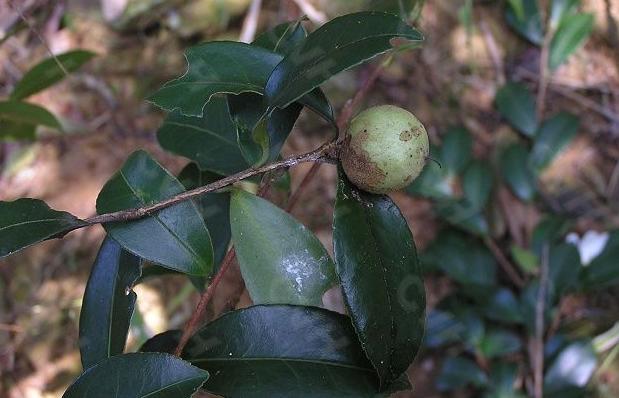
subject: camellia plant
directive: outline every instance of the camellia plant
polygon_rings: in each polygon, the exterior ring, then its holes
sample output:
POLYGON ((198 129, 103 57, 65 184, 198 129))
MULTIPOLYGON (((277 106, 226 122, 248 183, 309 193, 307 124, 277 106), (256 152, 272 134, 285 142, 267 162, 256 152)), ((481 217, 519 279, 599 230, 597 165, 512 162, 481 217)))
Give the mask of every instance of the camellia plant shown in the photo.
MULTIPOLYGON (((144 151, 135 152, 101 190, 96 205, 98 215, 84 221, 66 212, 53 210, 40 200, 26 198, 0 203, 0 257, 7 256, 35 243, 62 236, 75 229, 102 224, 107 234, 100 248, 84 294, 79 329, 83 373, 69 388, 63 397, 190 397, 200 388, 227 397, 377 397, 410 387, 405 373, 419 349, 424 331, 425 293, 413 237, 402 214, 386 192, 406 186, 419 174, 428 154, 428 137, 422 124, 407 111, 392 106, 372 108, 354 119, 347 135, 345 111, 336 122, 331 105, 319 86, 336 74, 386 52, 415 47, 423 40, 422 34, 391 12, 367 11, 337 17, 308 35, 301 21, 283 24, 257 37, 252 44, 227 41, 208 42, 186 50, 187 72, 166 84, 148 100, 169 112, 157 135, 162 148, 192 161, 175 177, 144 151), (305 162, 337 164, 339 175, 333 223, 334 260, 308 229, 286 212, 261 197, 278 172, 305 162), (153 337, 136 353, 124 353, 129 325, 137 297, 131 288, 147 276, 166 272, 185 273, 203 294, 196 310, 183 331, 170 331, 153 337), (236 257, 254 306, 227 313, 198 329, 199 322, 217 284, 236 257), (303 107, 331 123, 337 138, 310 152, 281 159, 281 149, 303 107), (322 298, 326 291, 340 285, 348 316, 324 309, 322 298), (262 176, 257 194, 244 190, 241 181, 262 176)), ((289 209, 297 198, 289 198, 289 209)))

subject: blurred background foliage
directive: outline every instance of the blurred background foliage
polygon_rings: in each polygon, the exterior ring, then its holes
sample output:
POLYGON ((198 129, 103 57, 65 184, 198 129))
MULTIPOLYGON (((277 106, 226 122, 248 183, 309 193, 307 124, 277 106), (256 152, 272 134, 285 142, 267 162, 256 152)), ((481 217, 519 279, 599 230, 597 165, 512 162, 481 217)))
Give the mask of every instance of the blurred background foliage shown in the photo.
MULTIPOLYGON (((131 151, 144 146, 176 173, 184 164, 156 147, 156 132, 164 115, 142 100, 184 68, 183 49, 204 40, 254 38, 253 23, 261 30, 306 15, 310 29, 338 15, 372 7, 399 11, 427 35, 423 49, 398 54, 382 71, 365 105, 392 103, 412 110, 429 129, 432 158, 419 178, 403 192, 392 195, 407 218, 421 252, 429 304, 424 350, 408 371, 416 392, 398 396, 515 398, 534 395, 541 381, 546 397, 619 397, 619 29, 619 3, 612 0, 447 0, 417 1, 335 0, 17 0, 0 3, 0 200, 9 200, 23 196, 36 197, 83 218, 93 215, 96 193, 131 151)), ((57 397, 80 370, 77 323, 85 281, 103 234, 100 227, 77 231, 61 242, 47 242, 0 262, 0 395, 12 398, 57 397)), ((156 333, 182 325, 195 306, 196 294, 191 282, 177 276, 150 279, 136 287, 139 299, 130 334, 130 345, 134 348, 156 333)), ((324 166, 293 214, 312 229, 331 251, 330 226, 336 179, 336 169, 324 166)), ((329 127, 305 113, 283 149, 288 154, 309 150, 331 136, 329 127)), ((338 110, 381 62, 338 75, 324 89, 338 110)), ((212 316, 251 304, 237 270, 228 274, 210 310, 212 316)), ((269 197, 280 206, 308 169, 304 165, 284 174, 269 197)))

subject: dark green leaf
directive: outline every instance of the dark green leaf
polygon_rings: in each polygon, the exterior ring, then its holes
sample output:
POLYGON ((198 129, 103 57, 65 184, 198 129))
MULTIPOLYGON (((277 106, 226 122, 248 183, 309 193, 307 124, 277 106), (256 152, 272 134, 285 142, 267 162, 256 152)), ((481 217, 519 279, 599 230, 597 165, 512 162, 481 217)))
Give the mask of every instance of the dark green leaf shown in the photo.
POLYGON ((265 113, 266 109, 261 96, 257 94, 247 93, 241 95, 229 97, 230 110, 234 121, 238 129, 239 144, 247 162, 253 165, 259 165, 268 160, 273 160, 277 158, 285 141, 290 133, 302 109, 301 105, 295 103, 284 109, 279 109, 273 112, 267 119, 266 126, 260 122, 265 113))
POLYGON ((131 289, 140 275, 141 262, 139 258, 122 249, 120 245, 108 236, 102 244, 92 269, 84 294, 79 323, 79 338, 82 367, 86 369, 112 356, 123 353, 131 319, 137 296, 131 289))
POLYGON ((492 190, 493 182, 493 175, 489 165, 480 161, 473 161, 467 168, 463 177, 462 186, 465 199, 475 210, 480 211, 486 206, 492 190))
POLYGON ((425 336, 423 342, 426 347, 435 348, 455 342, 460 341, 461 337, 464 332, 464 325, 450 313, 438 310, 433 310, 427 315, 425 336))
POLYGON ((438 201, 435 206, 435 210, 439 216, 449 222, 449 223, 475 235, 483 236, 489 234, 489 226, 483 214, 480 209, 476 209, 469 201, 465 199, 459 200, 450 200, 438 201))
POLYGON ((539 130, 536 135, 534 143, 529 159, 531 165, 533 170, 540 171, 549 165, 555 157, 570 143, 577 133, 579 126, 579 119, 575 116, 565 112, 562 112, 543 122, 539 130))
POLYGON ((485 398, 526 398, 526 396, 515 391, 515 386, 518 379, 518 365, 501 361, 492 365, 490 372, 490 386, 491 392, 485 398))
POLYGON ((527 87, 520 83, 509 82, 497 92, 495 100, 498 110, 508 121, 512 126, 525 135, 529 137, 533 137, 537 131, 538 123, 535 106, 535 100, 527 87))
POLYGON ((66 212, 56 211, 50 208, 45 202, 35 199, 24 198, 9 202, 0 201, 0 259, 36 243, 53 238, 60 238, 72 230, 86 226, 85 222, 66 212))
MULTIPOLYGON (((520 311, 522 312, 525 325, 530 335, 534 335, 537 319, 537 305, 539 301, 539 280, 535 280, 526 285, 520 296, 520 311)), ((546 289, 546 295, 544 299, 545 303, 544 308, 545 308, 544 319, 545 324, 548 324, 551 314, 552 307, 551 302, 551 297, 549 289, 546 289)))
POLYGON ((188 49, 185 54, 188 64, 188 69, 184 75, 167 83, 148 99, 152 102, 167 111, 178 109, 183 115, 201 117, 203 113, 204 106, 210 101, 212 96, 219 93, 236 94, 247 92, 262 94, 267 78, 282 58, 281 55, 256 46, 238 42, 221 41, 205 43, 188 49))
POLYGON ((496 282, 496 264, 493 256, 487 249, 476 241, 467 237, 466 235, 447 230, 441 232, 437 238, 428 248, 426 252, 431 252, 434 259, 440 269, 456 281, 464 285, 468 290, 486 294, 493 293, 488 291, 488 287, 493 286, 496 282))
POLYGON ((58 61, 62 64, 65 70, 70 73, 78 69, 97 54, 84 50, 73 50, 56 56, 55 59, 50 57, 39 63, 28 71, 15 86, 11 94, 11 99, 18 100, 25 98, 50 86, 67 77, 65 73, 58 65, 58 61))
MULTIPOLYGON (((214 254, 214 265, 218 266, 225 256, 231 239, 230 214, 230 192, 211 192, 200 196, 194 200, 203 217, 210 234, 213 246, 214 254)), ((194 189, 216 181, 224 177, 207 171, 200 171, 195 163, 190 163, 179 173, 178 180, 188 190, 194 189)))
POLYGON ((479 344, 479 350, 484 357, 489 358, 495 358, 516 352, 523 348, 519 336, 512 332, 504 330, 492 330, 485 333, 479 344))
MULTIPOLYGON (((213 250, 209 233, 196 205, 190 201, 184 201, 160 211, 150 216, 134 221, 110 223, 104 225, 108 234, 129 251, 138 256, 166 267, 191 275, 204 276, 211 271, 213 264, 213 250)), ((120 171, 115 174, 104 186, 97 199, 97 212, 101 214, 140 207, 164 200, 185 191, 181 183, 144 151, 136 151, 127 160, 120 171)))
POLYGON ((317 308, 281 305, 269 305, 252 307, 242 310, 230 312, 205 326, 191 338, 182 357, 207 370, 212 375, 205 387, 208 391, 228 397, 258 398, 269 397, 279 398, 290 397, 377 397, 378 380, 357 340, 349 317, 317 308))
POLYGON ((398 15, 404 19, 416 20, 419 16, 426 0, 370 0, 367 9, 388 12, 398 15))
MULTIPOLYGON (((452 180, 453 176, 449 175, 446 167, 430 161, 423 169, 420 175, 406 188, 407 192, 435 199, 451 199, 454 195, 452 180)), ((439 150, 431 145, 430 148, 430 156, 438 157, 440 156, 439 150)))
POLYGON ((182 360, 169 354, 155 353, 134 353, 112 357, 90 368, 75 381, 63 395, 64 398, 190 398, 209 376, 207 372, 197 368, 182 360))
POLYGON ((206 170, 225 175, 229 175, 245 169, 250 166, 244 158, 237 142, 237 130, 232 120, 226 99, 221 97, 214 97, 204 108, 204 115, 200 117, 185 116, 177 111, 168 115, 158 132, 158 141, 163 148, 179 155, 184 156, 196 162, 202 170, 206 170))
POLYGON ((514 194, 520 199, 527 202, 532 200, 535 196, 537 190, 536 186, 537 182, 533 173, 529 168, 528 157, 529 153, 523 145, 517 143, 510 146, 504 150, 500 158, 500 166, 502 175, 505 181, 514 194))
POLYGON ((400 37, 414 41, 423 41, 423 36, 395 15, 378 12, 360 12, 335 18, 310 34, 304 42, 293 50, 273 71, 266 84, 265 93, 270 108, 284 108, 315 88, 335 74, 359 64, 391 48, 390 39, 400 37))
POLYGON ((611 232, 608 240, 602 252, 592 260, 590 264, 583 269, 584 276, 583 277, 586 287, 592 289, 610 286, 619 283, 619 266, 616 264, 619 257, 619 229, 611 232))
POLYGON ((570 227, 570 222, 562 218, 553 216, 546 216, 537 224, 533 232, 531 245, 531 249, 539 258, 541 256, 544 245, 557 243, 562 240, 563 237, 570 227))
POLYGON ((559 66, 586 41, 593 29, 594 19, 593 15, 581 13, 563 17, 561 22, 551 41, 549 53, 549 65, 550 69, 555 69, 559 66))
POLYGON ((134 285, 140 284, 144 282, 154 278, 158 278, 164 276, 183 275, 179 272, 171 269, 158 266, 153 264, 154 265, 149 265, 142 268, 142 272, 140 276, 136 281, 134 285))
POLYGON ((36 131, 37 125, 24 122, 18 122, 11 120, 6 120, 0 119, 0 139, 5 140, 34 140, 36 137, 36 131))
POLYGON ((588 382, 596 368, 597 364, 597 360, 594 348, 590 342, 574 342, 563 350, 548 369, 544 378, 544 391, 549 394, 563 390, 572 387, 584 387, 588 382))
POLYGON ((25 102, 13 100, 9 100, 5 101, 0 101, 0 119, 22 124, 39 125, 60 129, 61 126, 55 116, 45 109, 39 106, 25 102))
POLYGON ((440 373, 436 381, 436 386, 439 391, 452 391, 471 385, 479 387, 486 385, 488 381, 486 374, 472 361, 466 358, 454 357, 449 357, 444 363, 440 373))
POLYGON ((578 282, 578 276, 581 268, 580 257, 577 248, 571 244, 564 243, 557 245, 551 246, 549 250, 548 257, 549 272, 548 285, 551 296, 555 301, 568 291, 576 289, 578 282))
POLYGON ((444 138, 440 153, 440 159, 442 166, 446 168, 448 172, 454 175, 460 174, 468 164, 471 158, 472 140, 470 134, 465 128, 450 128, 444 138))
POLYGON ((154 336, 145 342, 140 348, 139 352, 155 352, 173 354, 180 341, 182 334, 182 330, 168 330, 168 331, 158 334, 154 336))
POLYGON ((345 302, 360 340, 371 362, 378 372, 383 386, 398 378, 410 365, 420 345, 423 334, 425 307, 425 293, 415 246, 412 235, 406 221, 395 204, 388 196, 370 194, 355 188, 340 171, 334 216, 333 237, 337 271, 341 281, 345 302))
POLYGON ((537 0, 522 0, 518 1, 510 0, 510 5, 506 10, 506 18, 510 26, 526 39, 536 45, 541 46, 544 36, 541 17, 538 9, 537 0), (517 4, 518 8, 513 7, 517 4))
POLYGON ((300 21, 296 21, 294 22, 289 22, 278 25, 276 27, 257 36, 251 45, 259 47, 284 55, 286 55, 303 42, 307 34, 307 33, 300 21))
POLYGON ((254 303, 261 304, 293 304, 322 306, 322 295, 335 284, 335 267, 327 252, 315 235, 290 215, 269 202, 242 190, 236 190, 232 196, 230 212, 233 242, 246 286, 254 303))
POLYGON ((485 316, 490 319, 506 323, 519 323, 523 322, 523 315, 520 308, 520 304, 512 291, 505 288, 500 288, 488 302, 484 309, 485 316))

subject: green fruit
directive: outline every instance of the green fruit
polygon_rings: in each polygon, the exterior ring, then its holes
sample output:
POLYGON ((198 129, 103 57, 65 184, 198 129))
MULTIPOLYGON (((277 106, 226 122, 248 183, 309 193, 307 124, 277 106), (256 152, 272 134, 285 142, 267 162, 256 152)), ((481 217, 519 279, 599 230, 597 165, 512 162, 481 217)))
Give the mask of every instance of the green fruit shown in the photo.
POLYGON ((429 144, 427 132, 419 120, 411 113, 404 109, 389 105, 382 105, 365 110, 352 120, 348 129, 348 134, 344 142, 340 156, 340 160, 345 173, 351 182, 365 191, 376 193, 385 193, 406 187, 419 175, 425 164, 429 153, 429 144))

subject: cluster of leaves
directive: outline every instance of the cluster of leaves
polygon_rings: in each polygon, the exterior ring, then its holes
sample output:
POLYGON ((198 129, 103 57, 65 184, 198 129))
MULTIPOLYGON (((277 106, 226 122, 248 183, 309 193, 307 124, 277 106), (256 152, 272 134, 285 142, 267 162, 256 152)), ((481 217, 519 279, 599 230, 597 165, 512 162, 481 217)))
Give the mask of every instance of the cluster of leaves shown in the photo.
MULTIPOLYGON (((99 251, 86 288, 80 320, 80 347, 84 372, 63 397, 189 397, 200 387, 227 397, 306 396, 376 397, 409 387, 405 373, 421 344, 425 319, 425 294, 414 241, 405 219, 389 197, 359 191, 340 172, 334 216, 334 261, 309 229, 270 202, 237 187, 206 194, 194 200, 183 201, 136 220, 104 223, 107 236, 99 251), (185 274, 200 290, 214 273, 230 244, 234 245, 243 277, 255 306, 227 314, 203 327, 191 337, 180 358, 167 354, 178 344, 180 331, 170 331, 150 339, 138 353, 123 354, 129 326, 137 298, 131 287, 147 278, 171 272, 185 274), (324 292, 340 283, 349 316, 322 309, 324 292)), ((302 108, 306 107, 333 124, 333 112, 319 85, 335 74, 391 49, 391 38, 420 42, 422 35, 392 13, 368 11, 338 17, 308 35, 300 22, 283 24, 258 37, 253 43, 208 42, 187 50, 188 70, 183 76, 164 85, 149 100, 170 112, 157 135, 163 148, 192 160, 176 178, 144 151, 134 152, 102 189, 97 200, 97 213, 104 214, 151 205, 234 173, 276 159, 302 108)), ((20 199, 12 202, 0 202, 0 256, 6 256, 28 246, 91 224, 66 213, 53 210, 40 200, 20 199)))
POLYGON ((55 116, 43 107, 24 101, 28 97, 51 86, 63 79, 66 75, 78 69, 96 54, 83 50, 73 50, 42 61, 27 71, 21 79, 15 86, 8 99, 0 100, 0 140, 31 140, 35 138, 37 126, 44 126, 62 131, 62 126, 55 116), (58 64, 62 64, 62 69, 58 64))
MULTIPOLYGON (((524 284, 498 275, 499 265, 487 243, 504 236, 496 227, 500 212, 495 207, 500 200, 492 200, 501 185, 507 187, 515 197, 530 206, 537 205, 540 175, 575 137, 579 128, 579 118, 563 111, 540 122, 536 115, 535 101, 525 85, 510 82, 497 92, 495 101, 498 111, 519 135, 515 141, 498 149, 496 155, 483 160, 473 159, 471 135, 463 128, 452 128, 444 134, 441 147, 431 147, 431 155, 442 165, 429 164, 418 178, 408 189, 409 193, 433 199, 435 213, 448 224, 422 254, 424 273, 443 273, 456 283, 457 289, 440 303, 428 316, 425 344, 427 349, 458 347, 457 355, 445 360, 436 383, 438 390, 451 392, 463 388, 474 388, 488 397, 514 398, 527 396, 521 381, 527 370, 522 364, 522 358, 527 358, 528 342, 535 337, 537 323, 536 309, 540 300, 544 303, 544 325, 550 325, 558 319, 561 300, 567 295, 590 292, 619 283, 619 270, 612 258, 619 249, 619 231, 612 231, 601 252, 592 260, 582 260, 577 245, 566 242, 565 237, 571 226, 569 221, 556 214, 545 214, 534 230, 526 247, 511 246, 511 258, 519 266, 518 273, 524 284), (540 292, 540 277, 542 266, 547 267, 546 288, 540 292)), ((590 336, 574 334, 567 325, 560 324, 557 331, 545 343, 544 397, 585 397, 587 384, 597 366, 597 354, 590 336)))
POLYGON ((537 0, 509 0, 505 13, 507 21, 514 30, 531 43, 541 47, 546 39, 549 43, 548 66, 552 71, 567 60, 587 39, 592 32, 594 19, 592 14, 578 12, 579 0, 551 0, 550 5, 550 10, 546 24, 543 20, 537 0))

